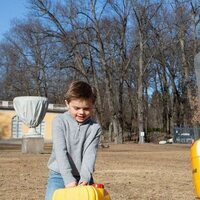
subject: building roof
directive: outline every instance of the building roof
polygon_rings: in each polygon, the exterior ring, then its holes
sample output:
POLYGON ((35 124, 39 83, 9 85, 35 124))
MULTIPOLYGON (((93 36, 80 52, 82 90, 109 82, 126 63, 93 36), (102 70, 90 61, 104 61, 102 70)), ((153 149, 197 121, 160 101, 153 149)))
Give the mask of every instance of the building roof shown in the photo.
MULTIPOLYGON (((61 112, 61 113, 66 111, 66 106, 63 104, 50 104, 49 103, 47 112, 61 112)), ((6 101, 0 100, 0 109, 9 110, 14 110, 13 101, 6 101)))

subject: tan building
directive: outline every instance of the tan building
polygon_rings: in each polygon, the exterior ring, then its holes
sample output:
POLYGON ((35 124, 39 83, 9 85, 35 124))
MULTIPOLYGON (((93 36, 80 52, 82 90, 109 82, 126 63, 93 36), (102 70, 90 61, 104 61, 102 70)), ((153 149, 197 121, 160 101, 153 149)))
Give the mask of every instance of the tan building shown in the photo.
MULTIPOLYGON (((22 138, 22 136, 27 134, 29 128, 22 122, 16 114, 16 113, 13 106, 13 102, 11 101, 0 101, 0 139, 18 139, 22 138)), ((50 141, 52 140, 51 133, 52 121, 55 116, 59 113, 66 111, 66 107, 63 105, 53 104, 49 104, 47 113, 46 114, 41 124, 36 128, 37 132, 39 132, 44 137, 45 141, 50 141)))

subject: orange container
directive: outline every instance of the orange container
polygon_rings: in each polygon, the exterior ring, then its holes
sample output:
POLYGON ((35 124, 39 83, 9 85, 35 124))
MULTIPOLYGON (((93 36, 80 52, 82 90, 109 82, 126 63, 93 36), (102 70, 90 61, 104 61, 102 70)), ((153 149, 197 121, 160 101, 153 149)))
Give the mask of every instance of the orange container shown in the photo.
POLYGON ((110 197, 108 193, 104 188, 103 184, 96 184, 92 185, 84 186, 80 186, 69 188, 59 189, 54 192, 52 200, 111 200, 110 197))
POLYGON ((196 194, 199 199, 200 197, 200 139, 196 141, 192 144, 191 149, 191 154, 192 170, 193 182, 196 194))

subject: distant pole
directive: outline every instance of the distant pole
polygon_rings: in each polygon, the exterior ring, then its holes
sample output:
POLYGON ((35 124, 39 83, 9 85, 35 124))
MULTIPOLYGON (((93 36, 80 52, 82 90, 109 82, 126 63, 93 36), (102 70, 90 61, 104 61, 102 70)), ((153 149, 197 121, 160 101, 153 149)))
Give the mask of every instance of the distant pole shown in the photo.
POLYGON ((139 135, 139 144, 144 144, 145 140, 144 139, 145 133, 144 132, 140 132, 139 135))

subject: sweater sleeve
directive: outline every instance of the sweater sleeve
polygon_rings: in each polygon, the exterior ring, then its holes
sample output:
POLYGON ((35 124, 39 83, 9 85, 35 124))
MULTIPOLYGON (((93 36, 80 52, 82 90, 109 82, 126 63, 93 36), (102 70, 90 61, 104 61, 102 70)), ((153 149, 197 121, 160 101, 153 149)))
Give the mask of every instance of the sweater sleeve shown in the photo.
POLYGON ((101 132, 102 132, 100 126, 96 131, 95 137, 93 132, 93 134, 91 133, 86 140, 84 147, 83 158, 80 173, 80 179, 79 183, 83 182, 84 181, 89 183, 91 179, 92 174, 94 171, 94 166, 95 164, 97 151, 100 138, 101 132))
POLYGON ((72 176, 72 169, 69 162, 67 154, 68 154, 67 146, 66 144, 64 132, 64 125, 62 120, 58 117, 56 117, 53 122, 53 128, 52 132, 53 136, 53 147, 55 152, 56 160, 58 164, 59 170, 64 181, 65 186, 66 185, 77 180, 72 176))

